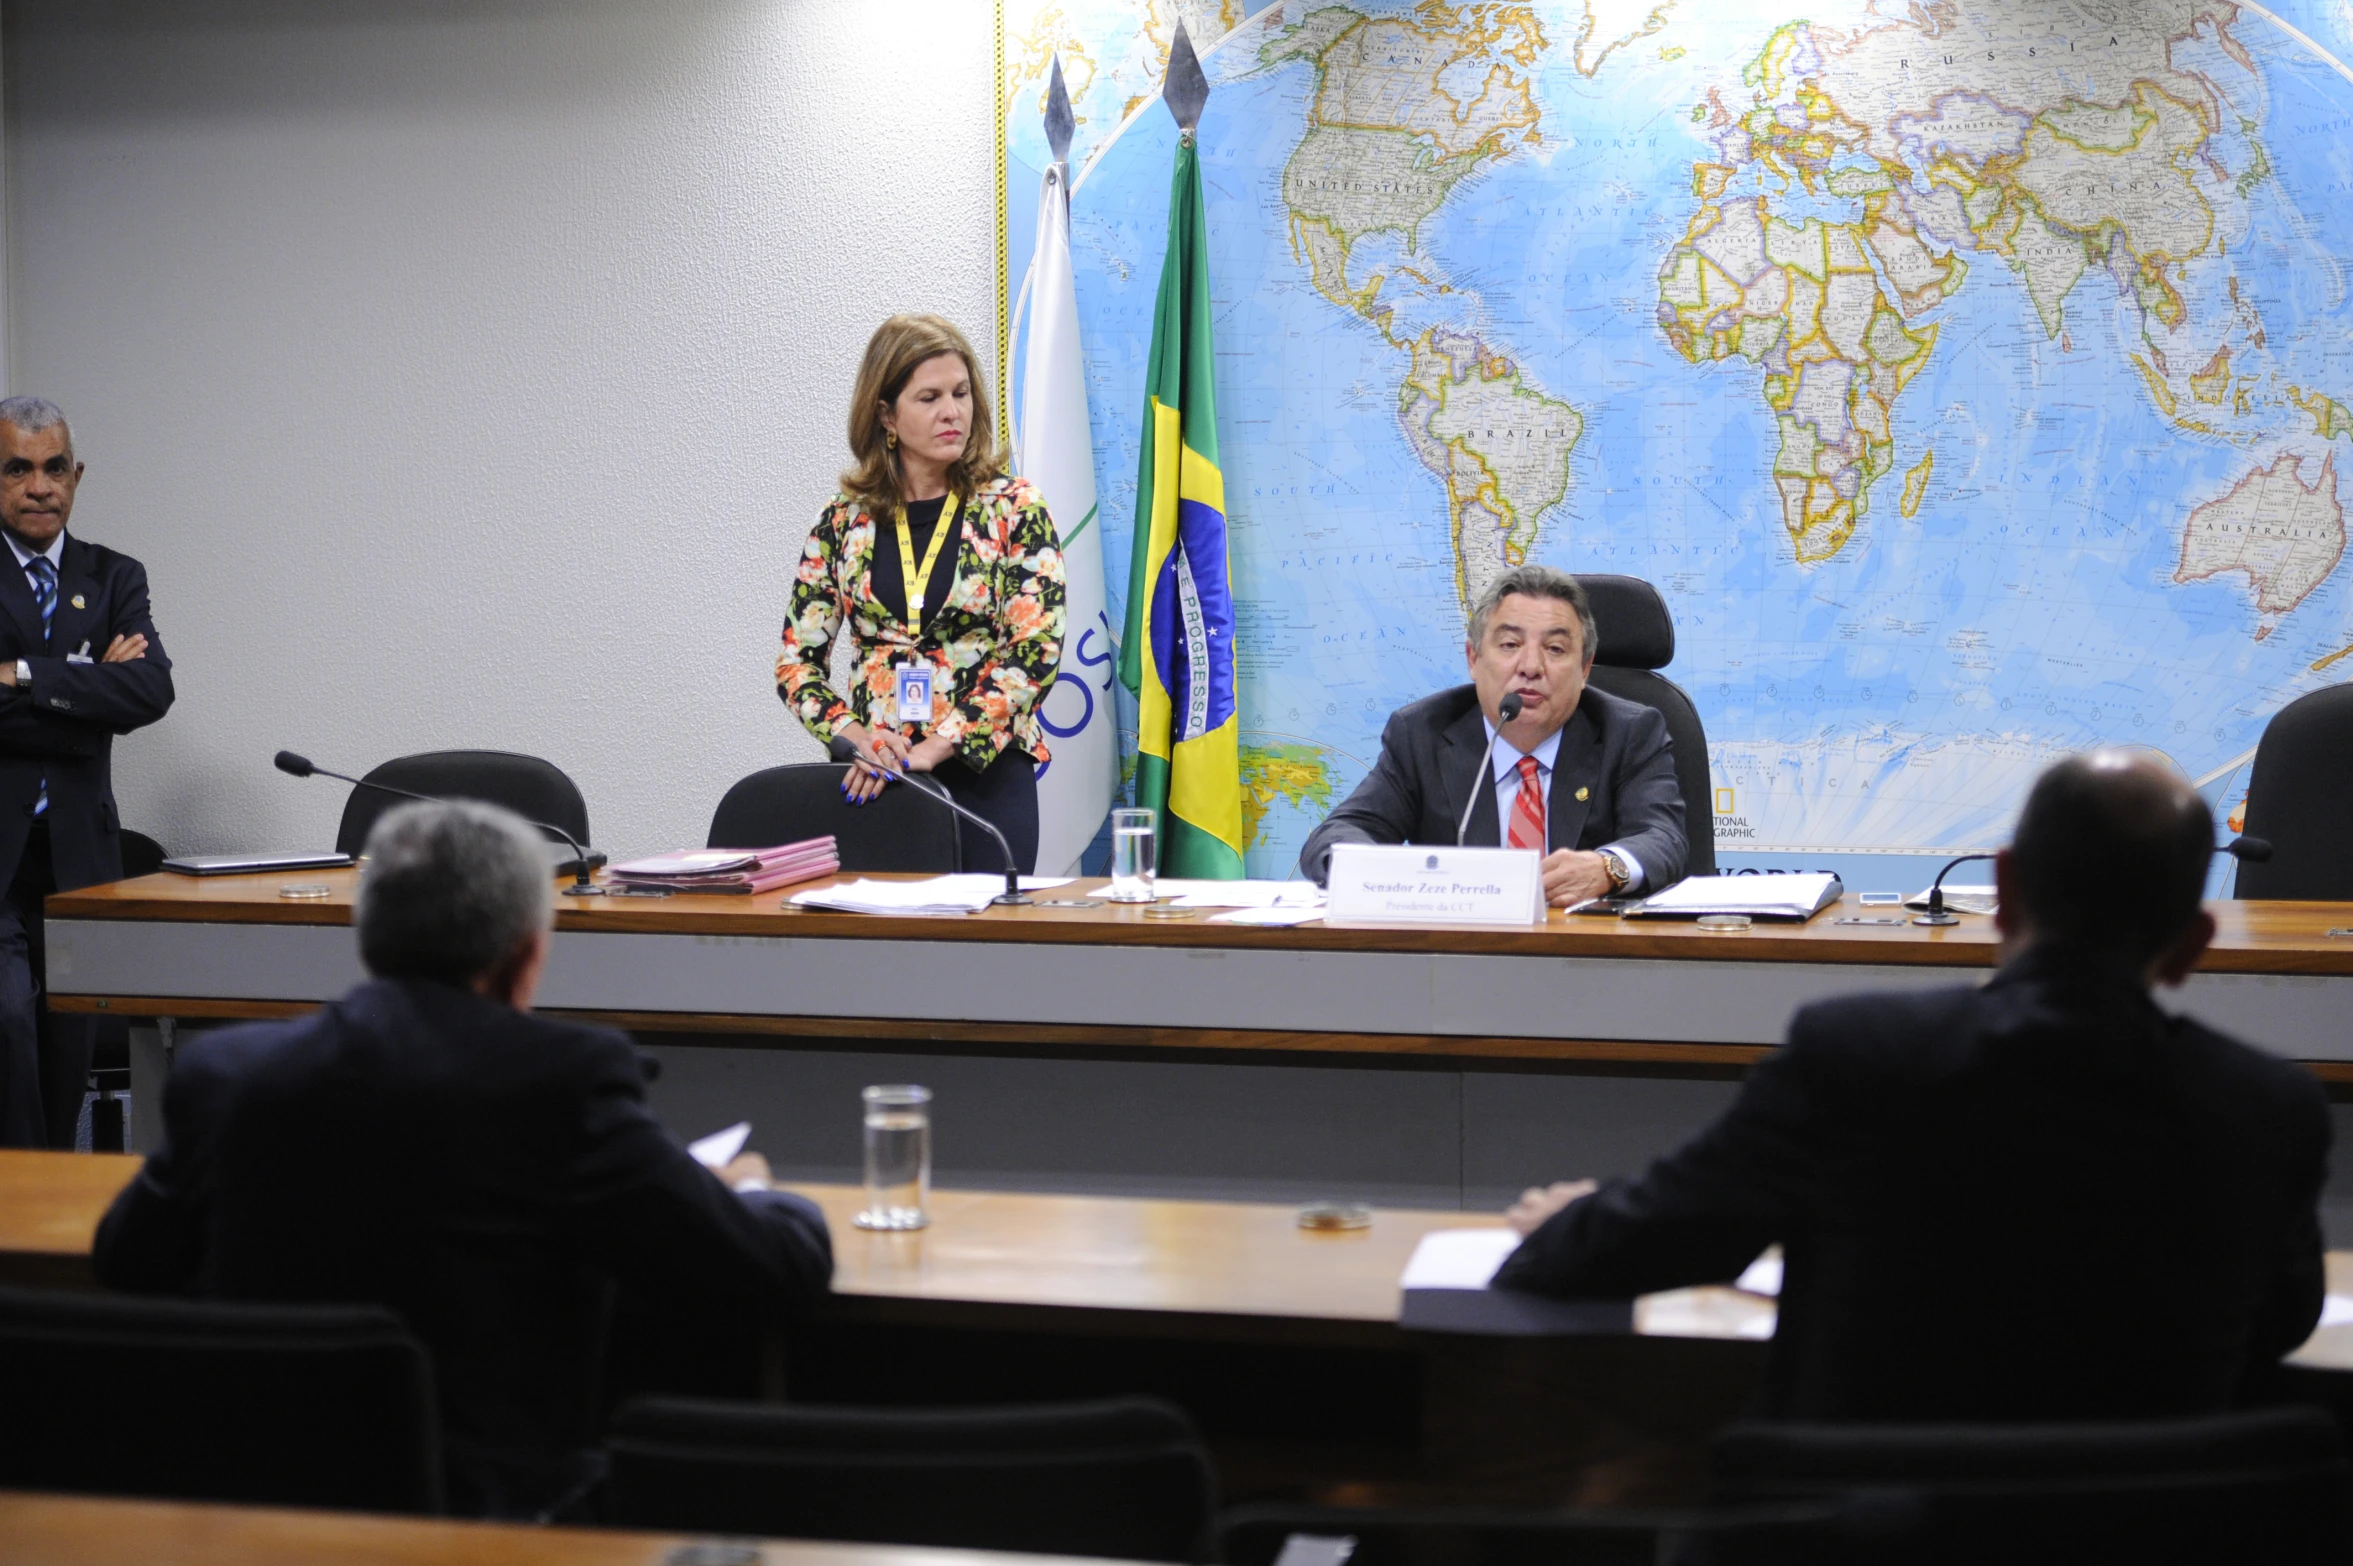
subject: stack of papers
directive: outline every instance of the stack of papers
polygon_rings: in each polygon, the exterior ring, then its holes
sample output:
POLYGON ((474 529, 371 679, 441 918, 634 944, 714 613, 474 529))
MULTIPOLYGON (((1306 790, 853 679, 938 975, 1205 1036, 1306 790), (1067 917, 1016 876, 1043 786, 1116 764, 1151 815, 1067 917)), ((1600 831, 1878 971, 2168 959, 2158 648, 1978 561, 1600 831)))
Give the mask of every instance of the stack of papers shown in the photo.
MULTIPOLYGON (((1004 877, 993 874, 962 874, 899 882, 864 879, 796 894, 791 900, 794 906, 832 911, 910 915, 967 914, 980 912, 1004 891, 1004 877)), ((1069 885, 1071 877, 1021 877, 1020 884, 1025 892, 1069 885)))
POLYGON ((753 894, 832 875, 839 870, 835 838, 828 836, 757 850, 706 849, 677 851, 612 865, 609 873, 614 881, 639 889, 686 893, 753 894))
POLYGON ((1804 920, 1838 900, 1843 890, 1838 876, 1827 872, 1691 877, 1645 899, 1627 917, 1687 918, 1718 914, 1743 915, 1756 919, 1804 920))

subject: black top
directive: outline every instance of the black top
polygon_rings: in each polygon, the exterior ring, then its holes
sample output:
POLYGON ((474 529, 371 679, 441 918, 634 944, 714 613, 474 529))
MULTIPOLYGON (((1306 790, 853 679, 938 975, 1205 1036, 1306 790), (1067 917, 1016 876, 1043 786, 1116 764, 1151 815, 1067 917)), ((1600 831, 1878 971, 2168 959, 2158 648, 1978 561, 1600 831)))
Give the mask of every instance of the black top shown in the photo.
MULTIPOLYGON (((895 518, 879 517, 870 578, 875 598, 903 623, 906 617, 907 597, 895 518)), ((943 544, 924 591, 924 623, 933 620, 955 582, 961 540, 952 537, 943 544)), ((940 518, 944 497, 904 505, 909 539, 919 568, 940 518)))
POLYGON ((101 1222, 93 1251, 97 1273, 110 1288, 256 1301, 373 1301, 395 1308, 432 1353, 455 1507, 462 1512, 528 1516, 576 1482, 602 1429, 596 1375, 613 1284, 624 1308, 671 1312, 694 1333, 744 1331, 827 1289, 831 1251, 822 1214, 787 1192, 733 1194, 666 1135, 646 1106, 640 1059, 624 1035, 526 1013, 435 982, 374 980, 305 1019, 243 1025, 209 1034, 181 1048, 163 1097, 165 1140, 101 1222))
POLYGON ((2326 1102, 2311 1074, 2158 1008, 2133 976, 2114 976, 2065 951, 2037 947, 2012 960, 1984 987, 1848 997, 1809 1005, 1793 1019, 1787 1047, 1759 1064, 1736 1103, 1716 1124, 1636 1178, 1611 1180, 1537 1229, 1496 1275, 1495 1285, 1566 1297, 1620 1297, 1731 1278, 1769 1242, 1784 1246, 1786 1271, 1764 1393, 1767 1411, 1792 1418, 1879 1421, 2120 1419, 2216 1412, 2239 1400, 2312 1330, 2323 1301, 2322 1241, 2316 1209, 2332 1129, 2326 1102))

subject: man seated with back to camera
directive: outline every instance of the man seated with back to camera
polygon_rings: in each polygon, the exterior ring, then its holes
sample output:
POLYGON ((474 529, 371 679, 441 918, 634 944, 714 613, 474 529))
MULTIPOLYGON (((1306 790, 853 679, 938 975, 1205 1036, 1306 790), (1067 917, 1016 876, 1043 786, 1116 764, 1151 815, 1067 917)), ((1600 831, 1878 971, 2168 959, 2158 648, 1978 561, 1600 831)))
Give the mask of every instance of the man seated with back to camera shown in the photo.
POLYGON ((1542 854, 1545 897, 1555 907, 1596 897, 1662 889, 1682 878, 1688 855, 1684 809, 1665 720, 1655 709, 1591 688, 1586 683, 1598 645, 1598 626, 1583 587, 1568 573, 1533 564, 1508 570, 1482 594, 1471 615, 1465 657, 1473 681, 1411 703, 1390 716, 1374 770, 1310 835, 1300 857, 1301 873, 1321 885, 1328 879, 1330 851, 1339 843, 1456 845, 1497 846, 1532 848, 1542 854), (1513 694, 1522 702, 1516 717, 1502 721, 1501 704, 1513 694))
POLYGON ((402 805, 372 830, 353 922, 370 979, 308 1018, 237 1026, 193 1039, 178 1052, 164 1095, 165 1140, 103 1219, 94 1244, 97 1275, 110 1287, 248 1301, 379 1302, 399 1312, 434 1360, 453 1510, 496 1517, 541 1515, 594 1480, 605 1325, 616 1283, 624 1301, 659 1300, 695 1335, 745 1330, 827 1290, 832 1258, 823 1215, 803 1198, 770 1188, 765 1159, 748 1153, 714 1176, 667 1136, 646 1107, 640 1056, 619 1032, 536 1017, 528 1011, 549 950, 554 894, 540 835, 507 810, 463 802, 402 805))
POLYGON ((2322 1091, 2309 1073, 2158 1008, 2150 987, 2182 982, 2216 929, 2199 901, 2214 845, 2210 812, 2186 782, 2152 761, 2106 751, 2061 762, 2040 777, 1996 871, 2002 966, 1984 986, 1850 997, 1807 1006, 1717 1123, 1637 1177, 1529 1190, 1509 1216, 1526 1237, 1494 1284, 1562 1297, 1619 1297, 1733 1278, 1769 1243, 1784 1247, 1785 1276, 1764 1394, 1765 1412, 1793 1418, 1897 1421, 2118 1419, 2216 1412, 2247 1399, 2316 1325, 2325 1287, 2317 1209, 2332 1128, 2322 1091))

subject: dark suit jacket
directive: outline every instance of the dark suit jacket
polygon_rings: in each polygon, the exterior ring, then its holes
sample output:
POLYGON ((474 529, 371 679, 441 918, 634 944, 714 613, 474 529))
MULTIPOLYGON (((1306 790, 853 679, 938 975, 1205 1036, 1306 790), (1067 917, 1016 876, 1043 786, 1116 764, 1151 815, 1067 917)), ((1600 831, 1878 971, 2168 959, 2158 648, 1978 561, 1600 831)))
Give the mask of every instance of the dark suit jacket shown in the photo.
POLYGON ((1785 1279, 1766 1387, 1767 1411, 1797 1418, 1907 1421, 2109 1419, 2209 1412, 2227 1407, 2311 1332, 2324 1292, 2316 1207, 2332 1128, 2322 1092, 2309 1073, 2159 1010, 2131 975, 2109 976, 2061 952, 2037 949, 2014 961, 1982 988, 1854 997, 1808 1006, 1720 1122, 1637 1178, 1612 1181, 1543 1224, 1497 1274, 1496 1285, 1562 1296, 1618 1297, 1733 1277, 1771 1241, 1785 1247, 1785 1279))
POLYGON ((0 887, 14 877, 45 772, 51 801, 44 817, 50 832, 57 885, 66 890, 120 878, 122 866, 110 767, 112 737, 160 720, 175 699, 170 664, 150 615, 147 575, 138 561, 67 532, 62 556, 56 605, 47 639, 30 585, 5 544, 0 544, 0 661, 27 660, 33 673, 30 689, 0 685, 0 887), (135 633, 149 640, 143 659, 117 664, 68 662, 87 643, 90 659, 99 660, 115 636, 135 633))
MULTIPOLYGON (((1553 847, 1591 850, 1615 843, 1643 865, 1645 890, 1659 890, 1682 878, 1688 854, 1684 811, 1664 719, 1656 710, 1588 687, 1562 733, 1547 802, 1548 835, 1553 847)), ((1482 770, 1488 741, 1474 688, 1466 684, 1407 705, 1389 718, 1376 767, 1309 837, 1300 856, 1301 873, 1320 884, 1326 880, 1330 848, 1341 842, 1452 844, 1470 789, 1478 789, 1464 843, 1492 847, 1501 843, 1492 772, 1482 770)))
POLYGON ((620 1033, 542 1019, 439 983, 375 980, 302 1020, 239 1026, 194 1039, 179 1054, 164 1094, 165 1142, 104 1217, 94 1247, 99 1278, 116 1288, 245 1300, 382 1302, 396 1309, 432 1351, 456 1504, 471 1511, 526 1515, 573 1483, 602 1423, 596 1379, 612 1285, 691 1305, 696 1329, 774 1315, 827 1289, 832 1258, 822 1215, 798 1196, 732 1193, 667 1137, 645 1105, 639 1056, 620 1033))

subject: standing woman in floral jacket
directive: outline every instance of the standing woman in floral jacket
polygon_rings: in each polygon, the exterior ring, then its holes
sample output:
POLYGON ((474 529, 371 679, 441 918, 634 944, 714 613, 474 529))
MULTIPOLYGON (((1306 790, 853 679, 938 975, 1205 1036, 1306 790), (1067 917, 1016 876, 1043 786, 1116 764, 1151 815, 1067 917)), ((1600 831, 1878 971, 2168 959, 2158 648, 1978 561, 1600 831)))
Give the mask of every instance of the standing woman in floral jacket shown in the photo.
MULTIPOLYGON (((898 770, 932 773, 960 803, 995 824, 1007 836, 1020 872, 1033 870, 1039 833, 1036 771, 1050 759, 1035 711, 1058 670, 1065 619, 1065 579, 1057 532, 1040 495, 1024 480, 1006 475, 973 351, 956 326, 932 314, 899 314, 882 323, 866 349, 847 422, 854 465, 812 529, 799 564, 776 670, 778 693, 816 739, 845 741, 854 754, 843 791, 854 805, 871 801, 898 770), (846 700, 827 680, 834 639, 848 623, 852 685, 846 700)), ((985 833, 961 822, 961 854, 966 871, 1004 870, 1001 853, 985 833)))

